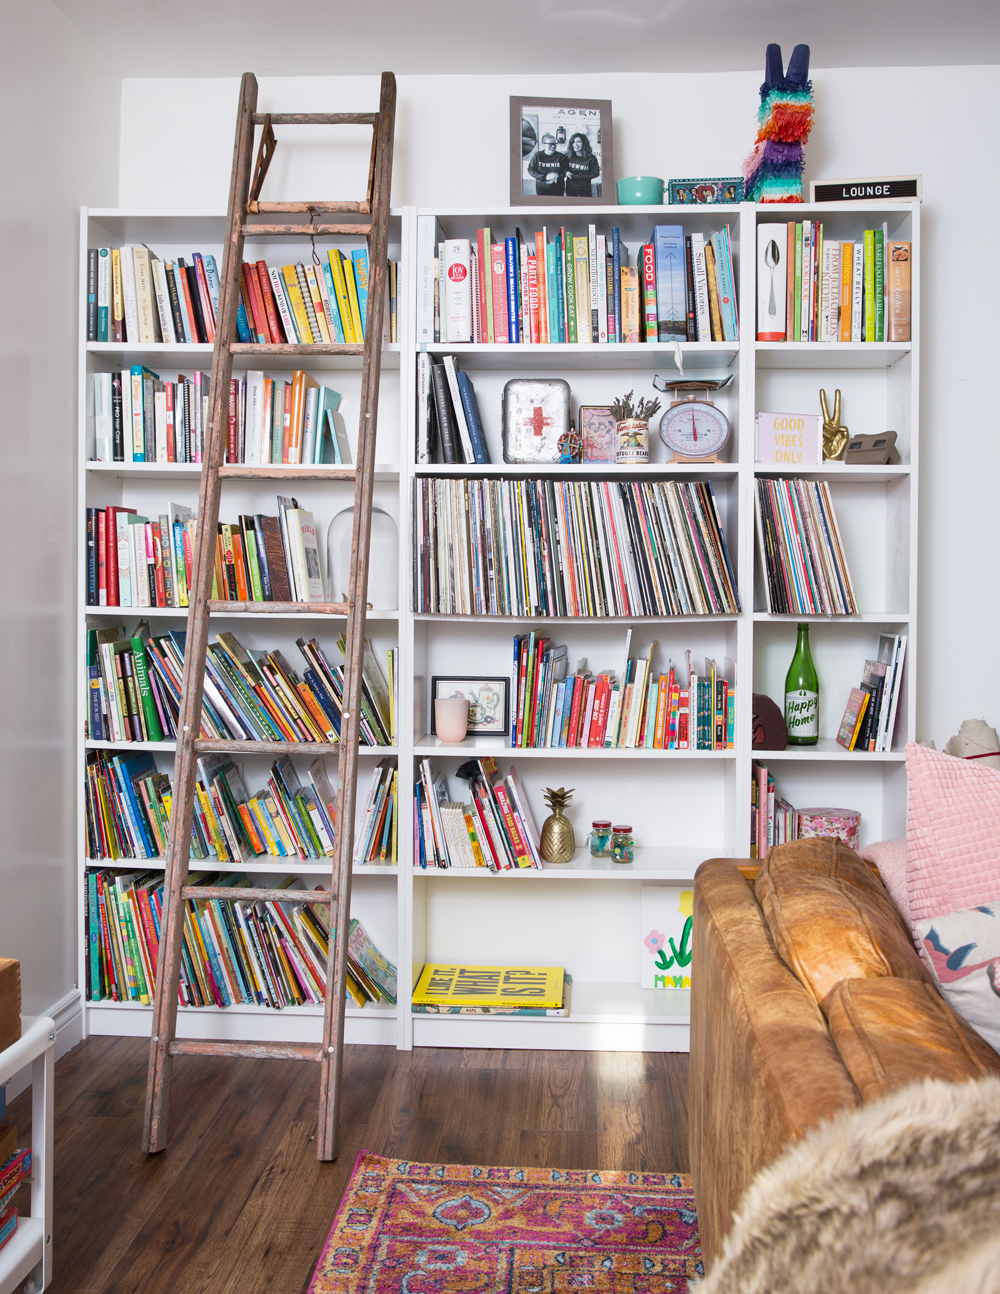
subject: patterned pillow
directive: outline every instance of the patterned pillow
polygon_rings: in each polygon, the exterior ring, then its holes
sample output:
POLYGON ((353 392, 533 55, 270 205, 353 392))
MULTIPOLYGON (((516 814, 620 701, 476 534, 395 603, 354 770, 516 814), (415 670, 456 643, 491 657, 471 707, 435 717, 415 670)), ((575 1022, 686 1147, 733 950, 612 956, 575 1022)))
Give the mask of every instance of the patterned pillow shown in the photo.
POLYGON ((923 953, 937 980, 942 993, 954 1010, 960 1015, 996 1050, 1000 1053, 1000 902, 917 921, 916 929, 923 953))
POLYGON ((924 918, 1000 900, 1000 772, 911 743, 906 746, 906 761, 909 789, 906 870, 911 920, 915 926, 924 918))

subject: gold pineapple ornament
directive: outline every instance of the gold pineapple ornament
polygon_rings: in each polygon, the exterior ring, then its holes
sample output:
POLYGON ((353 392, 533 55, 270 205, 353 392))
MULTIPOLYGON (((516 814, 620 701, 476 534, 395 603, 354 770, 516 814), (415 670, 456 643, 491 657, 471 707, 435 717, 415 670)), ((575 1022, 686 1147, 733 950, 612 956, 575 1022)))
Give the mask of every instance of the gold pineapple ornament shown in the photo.
POLYGON ((543 861, 550 863, 566 863, 573 859, 576 849, 575 838, 572 823, 564 815, 564 810, 571 799, 574 789, 560 789, 545 788, 544 797, 547 806, 553 811, 543 824, 540 841, 540 851, 543 861))

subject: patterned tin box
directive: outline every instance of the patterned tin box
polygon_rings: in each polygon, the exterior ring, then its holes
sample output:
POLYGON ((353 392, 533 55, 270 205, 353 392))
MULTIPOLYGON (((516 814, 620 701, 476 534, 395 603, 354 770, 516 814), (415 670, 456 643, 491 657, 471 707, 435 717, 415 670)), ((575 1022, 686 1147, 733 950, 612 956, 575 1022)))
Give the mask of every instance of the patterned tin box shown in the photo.
POLYGON ((541 379, 521 378, 507 381, 503 393, 502 438, 504 462, 513 464, 532 463, 559 463, 561 456, 560 440, 570 431, 570 386, 564 379, 541 379))
POLYGON ((860 811, 838 808, 814 807, 797 810, 798 838, 838 838, 852 850, 857 851, 859 846, 859 834, 861 815, 860 811))

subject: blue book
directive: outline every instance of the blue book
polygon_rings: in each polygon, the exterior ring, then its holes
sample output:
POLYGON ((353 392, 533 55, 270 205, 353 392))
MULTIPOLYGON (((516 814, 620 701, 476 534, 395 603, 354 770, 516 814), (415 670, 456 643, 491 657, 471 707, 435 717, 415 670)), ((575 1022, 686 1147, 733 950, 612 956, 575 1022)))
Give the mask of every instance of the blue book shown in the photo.
POLYGON ((612 234, 613 273, 614 327, 608 329, 608 339, 619 344, 622 340, 621 293, 621 244, 619 227, 613 227, 612 234))
POLYGON ((332 272, 329 262, 325 261, 322 266, 335 332, 335 340, 339 343, 344 343, 346 340, 340 315, 339 305, 333 283, 332 272))
POLYGON ((711 240, 715 254, 718 277, 720 309, 725 341, 738 341, 738 326, 736 308, 736 297, 728 230, 727 225, 722 231, 713 235, 711 240))
POLYGON ((353 263, 363 340, 367 327, 367 316, 369 273, 368 253, 365 248, 351 250, 351 259, 353 263))
MULTIPOLYGON (((110 310, 108 305, 101 306, 99 293, 97 304, 97 334, 96 341, 106 343, 109 339, 109 320, 110 310)), ((108 288, 107 296, 110 300, 111 288, 110 248, 99 248, 97 254, 99 259, 105 262, 102 268, 97 269, 99 279, 103 270, 108 288)))
POLYGON ((567 330, 567 323, 565 314, 564 247, 563 234, 561 230, 555 242, 555 260, 556 294, 558 305, 559 335, 559 341, 564 343, 568 341, 567 330))
POLYGON ((414 795, 415 815, 415 833, 419 849, 419 859, 421 869, 426 870, 427 862, 423 826, 422 810, 423 792, 422 783, 419 779, 415 785, 414 795))
POLYGON ((252 344, 256 343, 256 337, 251 333, 242 297, 240 296, 237 311, 237 331, 240 342, 246 344, 252 344))
POLYGON ((508 340, 512 345, 521 342, 518 309, 518 300, 519 272, 517 239, 509 237, 505 239, 508 318, 508 340))
POLYGON ((491 461, 486 443, 474 388, 464 372, 458 371, 457 378, 460 395, 468 426, 473 449, 474 459, 477 464, 489 464, 491 461))
POLYGON ((681 225, 656 225, 651 239, 654 249, 657 308, 657 341, 687 340, 687 311, 684 234, 681 225))
POLYGON ((90 704, 89 723, 89 731, 91 740, 100 741, 108 740, 104 730, 103 714, 101 707, 101 670, 98 664, 88 665, 88 688, 90 704))
POLYGON ((156 769, 151 755, 147 753, 127 760, 117 755, 112 761, 112 765, 118 785, 120 796, 127 809, 132 811, 127 815, 133 820, 137 836, 136 844, 144 846, 147 852, 144 857, 151 858, 158 856, 158 849, 147 826, 144 806, 140 806, 134 787, 134 779, 155 775, 156 769))

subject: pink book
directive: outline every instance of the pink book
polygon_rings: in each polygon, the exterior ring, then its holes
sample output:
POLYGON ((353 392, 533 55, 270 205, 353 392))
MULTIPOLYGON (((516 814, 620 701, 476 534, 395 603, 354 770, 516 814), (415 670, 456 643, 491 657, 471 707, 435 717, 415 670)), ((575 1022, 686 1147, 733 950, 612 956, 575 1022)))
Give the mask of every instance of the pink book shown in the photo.
POLYGON ((494 337, 496 343, 509 343, 506 274, 506 250, 504 244, 491 244, 492 291, 494 314, 494 337))

